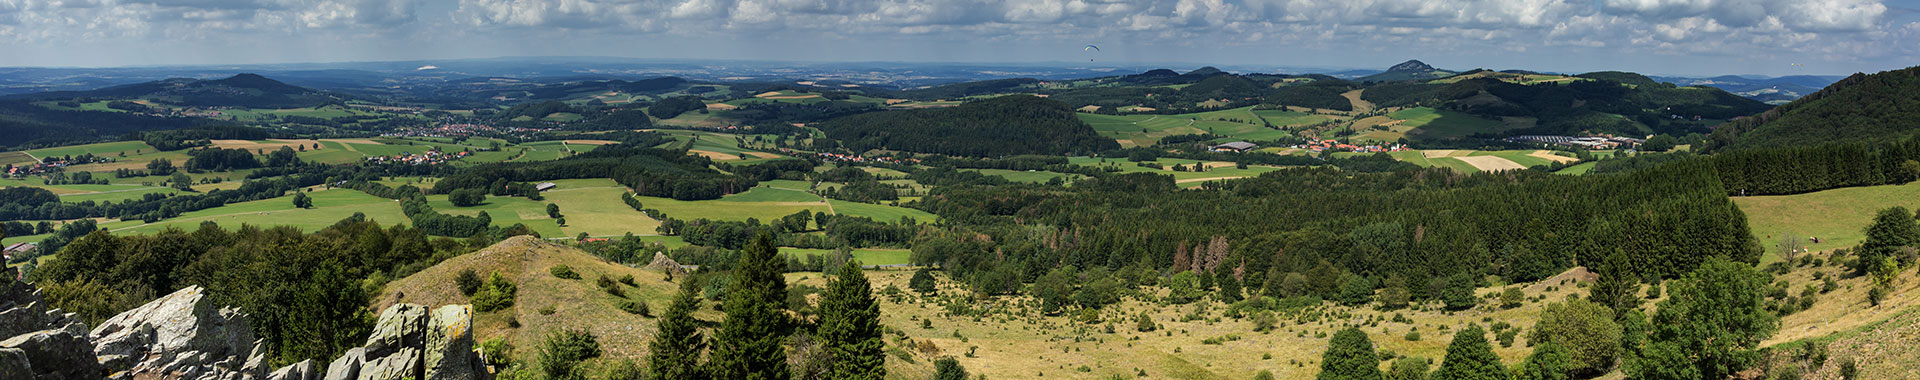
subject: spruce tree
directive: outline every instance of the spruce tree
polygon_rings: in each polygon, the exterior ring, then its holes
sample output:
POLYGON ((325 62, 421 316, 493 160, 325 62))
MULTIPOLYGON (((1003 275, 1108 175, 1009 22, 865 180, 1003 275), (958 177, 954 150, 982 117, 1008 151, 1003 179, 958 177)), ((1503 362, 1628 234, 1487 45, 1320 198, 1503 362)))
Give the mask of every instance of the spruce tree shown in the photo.
POLYGON ((657 337, 650 343, 649 367, 657 379, 694 379, 705 378, 705 373, 699 365, 699 361, 707 343, 699 331, 697 323, 692 314, 700 305, 698 295, 700 291, 696 281, 683 279, 674 300, 659 321, 657 337))
POLYGON ((822 312, 817 336, 821 338, 824 346, 832 361, 826 377, 831 379, 880 380, 886 378, 884 344, 878 304, 872 295, 871 286, 857 262, 848 261, 822 297, 820 307, 822 312))
POLYGON ((1637 295, 1639 285, 1628 262, 1620 251, 1614 250, 1598 267, 1599 275, 1592 288, 1588 297, 1591 301, 1614 311, 1637 309, 1643 300, 1637 295))
POLYGON ((1332 338, 1322 360, 1321 371, 1317 377, 1318 380, 1382 380, 1382 374, 1379 368, 1379 359, 1370 340, 1365 332, 1353 327, 1349 327, 1336 333, 1332 338))
POLYGON ((1455 334, 1453 341, 1449 345, 1444 360, 1439 369, 1432 376, 1432 380, 1484 380, 1507 379, 1511 376, 1504 367, 1499 357, 1492 352, 1491 347, 1485 337, 1485 331, 1476 324, 1455 334))
POLYGON ((716 337, 714 352, 709 363, 712 376, 719 378, 751 380, 783 380, 790 377, 784 345, 788 316, 784 308, 785 284, 780 270, 787 264, 780 258, 769 234, 762 231, 743 250, 739 265, 734 269, 730 287, 723 304, 726 316, 716 337))

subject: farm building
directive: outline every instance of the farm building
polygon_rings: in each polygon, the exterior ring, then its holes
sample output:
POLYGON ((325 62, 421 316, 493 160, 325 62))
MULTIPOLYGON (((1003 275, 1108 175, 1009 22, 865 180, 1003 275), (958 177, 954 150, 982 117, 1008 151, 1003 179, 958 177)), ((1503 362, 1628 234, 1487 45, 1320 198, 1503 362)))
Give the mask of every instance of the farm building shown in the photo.
POLYGON ((536 185, 536 191, 547 191, 556 188, 557 184, 550 182, 544 182, 536 185))
POLYGON ((27 242, 23 242, 7 246, 3 253, 9 258, 18 255, 31 251, 37 247, 36 243, 27 242))
POLYGON ((1254 149, 1258 146, 1255 144, 1243 141, 1237 141, 1211 146, 1210 150, 1217 152, 1243 152, 1254 149))

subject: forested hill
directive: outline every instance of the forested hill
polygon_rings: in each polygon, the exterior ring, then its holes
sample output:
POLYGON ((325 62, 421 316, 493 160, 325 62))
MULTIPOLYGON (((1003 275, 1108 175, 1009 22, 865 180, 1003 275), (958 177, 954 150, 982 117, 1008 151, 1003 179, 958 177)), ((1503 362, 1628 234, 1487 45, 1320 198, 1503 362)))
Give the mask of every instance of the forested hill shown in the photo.
POLYGON ((1910 134, 1920 127, 1920 66, 1872 74, 1856 74, 1833 84, 1822 90, 1754 117, 1727 123, 1716 130, 1705 148, 1709 150, 1720 150, 1811 145, 1834 142, 1888 141, 1910 134))
POLYGON ((115 138, 137 131, 167 130, 212 125, 232 125, 230 122, 199 118, 145 116, 128 113, 99 111, 66 111, 50 109, 21 101, 0 100, 0 131, 7 132, 0 135, 0 148, 18 148, 48 146, 115 138))
POLYGON ((328 93, 287 84, 256 74, 241 73, 225 79, 209 80, 178 78, 84 91, 65 91, 15 95, 7 98, 22 100, 70 100, 82 98, 93 99, 144 99, 166 104, 200 107, 222 106, 277 109, 315 107, 341 101, 328 93))
POLYGON ((870 113, 843 117, 820 123, 817 127, 853 150, 885 149, 975 157, 1004 156, 1026 154, 1079 154, 1119 148, 1114 140, 1099 135, 1094 129, 1078 119, 1067 105, 1058 101, 1028 95, 1014 95, 966 103, 953 108, 907 110, 870 113))

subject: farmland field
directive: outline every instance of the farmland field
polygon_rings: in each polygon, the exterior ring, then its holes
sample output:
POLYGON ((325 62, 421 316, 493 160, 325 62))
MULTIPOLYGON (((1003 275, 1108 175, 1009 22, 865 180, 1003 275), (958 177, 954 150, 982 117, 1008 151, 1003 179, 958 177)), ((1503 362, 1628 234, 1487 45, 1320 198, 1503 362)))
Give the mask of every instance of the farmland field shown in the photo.
POLYGON ((1076 174, 1070 174, 1047 171, 1018 171, 1002 169, 962 169, 962 170, 979 172, 983 174, 1003 177, 1010 181, 1030 183, 1045 183, 1056 178, 1071 179, 1079 178, 1080 176, 1076 174))
POLYGON ((836 215, 849 215, 866 217, 881 222, 896 222, 905 217, 909 217, 921 223, 930 223, 938 219, 934 215, 920 210, 901 207, 836 200, 829 200, 836 215))
POLYGON ((357 213, 362 213, 384 225, 409 224, 409 220, 402 215, 399 204, 392 200, 370 196, 358 191, 342 189, 311 191, 314 204, 313 209, 297 209, 292 206, 292 195, 269 199, 232 204, 221 207, 184 213, 180 216, 150 224, 137 220, 119 221, 101 224, 117 234, 150 234, 170 227, 191 230, 203 222, 211 221, 230 229, 241 225, 268 226, 288 225, 310 232, 318 230, 357 213))
POLYGON ((1464 137, 1479 133, 1489 133, 1503 131, 1503 122, 1448 110, 1438 110, 1426 107, 1419 107, 1389 113, 1388 117, 1400 120, 1405 120, 1404 125, 1411 128, 1406 134, 1410 137, 1433 139, 1464 137))
MULTIPOLYGON (((1226 110, 1174 115, 1105 115, 1086 113, 1075 113, 1081 120, 1087 123, 1103 136, 1116 139, 1124 146, 1143 146, 1155 144, 1162 138, 1168 136, 1208 133, 1243 140, 1272 140, 1287 136, 1287 131, 1266 127, 1262 121, 1262 112, 1285 118, 1289 121, 1307 121, 1321 116, 1280 111, 1255 111, 1251 106, 1226 110)), ((1286 125, 1279 122, 1273 122, 1277 128, 1286 125)))
POLYGON ((36 158, 24 152, 13 151, 15 152, 0 152, 0 165, 7 165, 30 164, 37 162, 36 158))
POLYGON ((125 153, 130 156, 140 153, 151 153, 157 151, 152 146, 140 141, 121 141, 102 143, 69 146, 29 150, 25 152, 37 158, 42 158, 58 156, 69 156, 85 154, 114 158, 121 153, 125 153))
POLYGON ((1883 208, 1902 206, 1913 210, 1920 207, 1920 182, 1907 184, 1846 188, 1792 195, 1733 197, 1733 201, 1745 213, 1754 236, 1769 252, 1762 261, 1776 260, 1773 248, 1788 234, 1794 235, 1801 244, 1815 251, 1825 251, 1856 246, 1865 240, 1864 230, 1871 222, 1876 212, 1883 208), (1821 243, 1812 243, 1806 240, 1811 237, 1819 238, 1821 243))

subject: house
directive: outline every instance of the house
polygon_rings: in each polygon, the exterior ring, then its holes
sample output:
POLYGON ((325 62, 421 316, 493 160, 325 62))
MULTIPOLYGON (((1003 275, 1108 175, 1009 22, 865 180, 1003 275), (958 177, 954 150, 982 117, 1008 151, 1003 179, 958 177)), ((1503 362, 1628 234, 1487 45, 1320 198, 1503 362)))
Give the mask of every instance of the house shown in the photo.
POLYGON ((557 187, 557 184, 550 182, 543 182, 545 183, 540 183, 536 185, 536 190, 544 192, 552 189, 557 187))
POLYGON ((1237 141, 1211 146, 1210 150, 1217 152, 1243 152, 1254 149, 1258 146, 1255 144, 1243 141, 1237 141))

